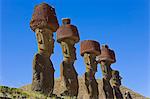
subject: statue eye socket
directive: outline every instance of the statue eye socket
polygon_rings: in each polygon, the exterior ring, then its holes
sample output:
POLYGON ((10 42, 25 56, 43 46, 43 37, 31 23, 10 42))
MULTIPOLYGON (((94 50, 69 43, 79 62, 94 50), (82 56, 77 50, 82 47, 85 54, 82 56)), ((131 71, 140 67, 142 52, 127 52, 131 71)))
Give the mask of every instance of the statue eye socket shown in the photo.
POLYGON ((65 45, 63 45, 63 49, 62 47, 64 53, 67 54, 67 49, 65 45))

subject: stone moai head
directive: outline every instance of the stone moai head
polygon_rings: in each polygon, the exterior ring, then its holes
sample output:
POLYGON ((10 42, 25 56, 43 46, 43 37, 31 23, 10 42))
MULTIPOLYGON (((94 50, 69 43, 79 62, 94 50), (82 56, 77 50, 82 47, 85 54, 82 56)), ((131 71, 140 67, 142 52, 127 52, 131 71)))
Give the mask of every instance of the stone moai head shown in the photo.
POLYGON ((76 59, 76 48, 74 47, 75 45, 75 43, 79 42, 80 38, 79 39, 79 34, 76 26, 70 24, 70 21, 72 21, 68 18, 64 18, 63 20, 62 18, 62 23, 63 23, 61 27, 58 28, 57 33, 57 43, 58 41, 61 45, 63 54, 65 60, 72 62, 74 62, 76 59))
POLYGON ((34 12, 32 16, 32 18, 30 24, 31 29, 36 33, 36 37, 38 45, 38 52, 47 56, 49 56, 53 53, 54 45, 53 32, 57 32, 56 31, 59 26, 56 15, 55 10, 54 8, 49 5, 45 3, 41 3, 43 4, 38 5, 34 8, 34 12))
POLYGON ((108 79, 109 81, 111 77, 111 67, 110 66, 111 64, 116 62, 115 55, 114 51, 110 49, 109 49, 108 45, 102 45, 101 52, 102 53, 98 56, 97 56, 96 60, 101 64, 101 67, 104 78, 108 79))
POLYGON ((111 80, 112 86, 120 87, 121 83, 121 79, 123 78, 119 75, 119 71, 116 70, 112 70, 112 76, 111 80))
POLYGON ((97 58, 97 60, 99 63, 104 62, 108 64, 111 64, 116 62, 115 54, 113 50, 109 49, 108 45, 102 45, 101 52, 101 53, 97 58))
POLYGON ((88 67, 90 68, 85 71, 88 72, 89 72, 90 69, 94 69, 91 71, 96 72, 97 71, 97 67, 96 56, 100 54, 101 50, 100 52, 100 45, 97 41, 91 40, 85 40, 81 42, 80 47, 80 52, 81 56, 85 57, 84 58, 84 62, 87 68, 88 67))

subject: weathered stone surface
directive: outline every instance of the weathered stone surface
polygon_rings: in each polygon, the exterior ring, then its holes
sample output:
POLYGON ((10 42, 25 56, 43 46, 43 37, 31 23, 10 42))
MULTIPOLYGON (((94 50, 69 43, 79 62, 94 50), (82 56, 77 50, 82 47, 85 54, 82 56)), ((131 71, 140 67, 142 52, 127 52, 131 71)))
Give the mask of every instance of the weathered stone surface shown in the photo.
POLYGON ((84 80, 85 82, 84 83, 86 87, 85 90, 86 90, 86 94, 89 95, 85 98, 90 99, 98 99, 99 96, 98 85, 97 81, 96 81, 94 76, 92 79, 88 79, 90 78, 87 73, 89 72, 86 72, 84 76, 84 80))
POLYGON ((122 79, 119 74, 119 71, 116 70, 112 70, 112 73, 111 84, 113 88, 114 95, 115 99, 123 99, 123 96, 120 90, 121 83, 121 79, 122 79))
POLYGON ((97 58, 97 60, 98 62, 103 61, 108 61, 112 63, 115 63, 116 61, 115 54, 113 50, 109 49, 108 45, 102 45, 101 52, 101 53, 97 58))
POLYGON ((100 65, 101 63, 101 68, 103 76, 102 78, 103 84, 102 83, 103 87, 103 88, 105 96, 106 99, 114 99, 113 90, 113 89, 110 83, 110 80, 112 76, 111 73, 111 68, 109 62, 105 61, 101 61, 100 65))
POLYGON ((61 78, 64 82, 65 87, 66 87, 64 91, 61 95, 64 96, 76 96, 77 98, 78 92, 78 87, 79 89, 78 81, 77 77, 78 75, 74 67, 74 62, 76 59, 76 52, 75 52, 76 50, 74 46, 75 42, 74 44, 74 41, 67 39, 69 40, 65 40, 65 42, 61 42, 62 50, 64 58, 60 66, 61 75, 60 76, 61 78))
MULTIPOLYGON (((125 99, 132 99, 131 95, 129 91, 126 91, 125 94, 125 99)), ((139 99, 140 99, 140 98, 139 97, 139 99)))
POLYGON ((33 73, 32 86, 32 90, 35 91, 40 92, 46 95, 47 96, 56 96, 53 94, 54 84, 54 70, 53 65, 50 59, 51 54, 52 54, 54 49, 54 45, 53 32, 55 32, 59 25, 57 20, 54 8, 53 8, 47 4, 46 3, 42 3, 42 4, 36 6, 34 10, 34 11, 30 24, 31 29, 35 32, 37 41, 38 49, 38 53, 34 56, 33 63, 33 73))
POLYGON ((115 70, 110 71, 112 72, 112 76, 111 80, 112 86, 115 86, 120 87, 121 85, 121 81, 122 77, 120 76, 119 71, 115 70))
POLYGON ((70 39, 74 41, 75 43, 79 42, 80 39, 77 27, 73 25, 70 24, 70 19, 66 18, 65 18, 61 21, 63 21, 63 25, 59 27, 57 31, 57 36, 56 34, 57 38, 57 42, 59 42, 60 44, 60 42, 65 40, 66 39, 70 39))
POLYGON ((50 59, 51 54, 53 53, 54 43, 52 32, 51 30, 45 28, 41 29, 38 28, 34 31, 36 31, 36 35, 38 46, 38 53, 34 56, 33 63, 33 74, 32 85, 32 89, 33 91, 37 91, 42 93, 48 96, 52 96, 53 95, 54 83, 54 70, 53 65, 50 59))
POLYGON ((95 78, 95 74, 97 71, 97 63, 95 59, 96 59, 96 55, 99 55, 100 53, 100 44, 98 42, 91 40, 85 40, 81 42, 80 49, 81 56, 85 57, 84 58, 84 62, 86 66, 86 70, 84 75, 84 79, 86 88, 85 88, 88 95, 88 97, 86 98, 91 99, 98 99, 99 95, 98 86, 98 84, 95 78))
POLYGON ((34 12, 32 16, 31 23, 30 21, 30 26, 33 31, 35 31, 36 28, 48 28, 52 30, 54 32, 56 31, 59 26, 55 11, 55 9, 49 5, 45 3, 41 3, 43 4, 40 4, 36 6, 35 7, 34 12))
POLYGON ((65 96, 76 97, 78 96, 78 92, 79 86, 77 77, 78 75, 74 67, 74 63, 76 59, 76 52, 75 43, 79 42, 79 36, 78 31, 76 27, 70 24, 70 19, 65 19, 67 18, 63 19, 63 24, 57 31, 57 43, 58 41, 61 45, 63 54, 63 60, 60 66, 60 72, 61 70, 60 77, 63 82, 65 86, 65 90, 61 93, 61 96, 65 96))
POLYGON ((33 91, 37 91, 49 96, 52 95, 54 87, 54 70, 53 65, 50 59, 49 58, 39 54, 38 52, 34 57, 33 64, 33 76, 32 85, 32 89, 33 91))
POLYGON ((104 79, 109 80, 110 80, 112 76, 111 72, 112 70, 110 66, 111 64, 109 62, 105 61, 102 61, 100 62, 102 74, 104 79))
POLYGON ((85 40, 81 42, 80 47, 80 53, 82 57, 84 54, 85 53, 89 53, 97 55, 99 55, 101 51, 100 50, 100 45, 97 41, 91 40, 85 40))
POLYGON ((112 70, 110 66, 112 66, 110 65, 116 61, 115 56, 115 55, 114 51, 108 48, 108 45, 103 45, 101 49, 101 54, 95 59, 100 63, 103 76, 102 81, 103 79, 103 89, 105 94, 105 98, 108 99, 114 99, 113 89, 110 83, 110 80, 112 76, 111 72, 112 70))
POLYGON ((65 96, 72 96, 70 97, 76 96, 77 98, 79 85, 78 82, 78 78, 77 77, 78 75, 74 67, 73 63, 65 61, 63 61, 60 66, 61 70, 61 78, 65 86, 65 91, 60 95, 65 96))
POLYGON ((54 49, 54 45, 53 32, 50 30, 46 28, 42 28, 42 29, 37 28, 35 31, 36 33, 35 32, 37 41, 38 49, 38 53, 40 53, 48 57, 52 56, 50 55, 53 54, 54 49))
POLYGON ((109 80, 108 80, 104 78, 102 78, 102 84, 105 97, 105 99, 114 99, 113 90, 113 88, 112 88, 110 83, 109 80))

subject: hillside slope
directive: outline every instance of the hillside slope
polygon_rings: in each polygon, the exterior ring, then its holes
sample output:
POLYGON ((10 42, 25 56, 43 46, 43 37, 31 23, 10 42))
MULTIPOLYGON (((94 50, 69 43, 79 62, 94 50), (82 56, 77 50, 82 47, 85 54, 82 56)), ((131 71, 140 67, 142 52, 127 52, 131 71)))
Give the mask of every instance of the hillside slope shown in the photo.
MULTIPOLYGON (((79 90, 78 99, 87 99, 86 96, 87 96, 84 83, 84 79, 80 77, 79 80, 79 90)), ((64 91, 62 90, 65 90, 64 84, 59 80, 61 79, 55 79, 54 93, 58 95, 59 97, 60 95, 60 93, 64 91)), ((125 87, 121 86, 122 95, 123 93, 124 95, 125 91, 129 91, 133 99, 145 99, 147 98, 143 96, 125 87)), ((102 83, 100 79, 98 79, 97 82, 98 82, 99 90, 99 95, 100 99, 103 99, 104 95, 104 92, 102 90, 102 83)), ((20 88, 23 89, 25 91, 26 91, 30 92, 31 90, 30 91, 31 85, 27 85, 20 88)))

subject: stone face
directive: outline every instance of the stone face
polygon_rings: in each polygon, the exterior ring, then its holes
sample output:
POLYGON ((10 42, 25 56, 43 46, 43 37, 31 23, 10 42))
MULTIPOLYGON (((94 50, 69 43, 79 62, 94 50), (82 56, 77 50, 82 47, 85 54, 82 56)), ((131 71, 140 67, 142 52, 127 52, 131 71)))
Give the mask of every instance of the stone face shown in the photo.
POLYGON ((81 42, 80 47, 80 53, 82 57, 84 53, 89 53, 97 55, 99 55, 101 51, 100 50, 100 45, 97 41, 91 40, 85 40, 81 42))
POLYGON ((56 31, 59 26, 55 11, 55 9, 49 5, 45 3, 42 3, 42 4, 35 6, 34 12, 32 16, 31 23, 30 21, 30 26, 33 31, 35 31, 36 28, 48 28, 52 30, 53 32, 57 32, 56 31))
POLYGON ((78 31, 76 27, 76 26, 71 25, 70 23, 70 19, 65 18, 65 19, 61 20, 63 21, 63 25, 60 27, 59 28, 56 33, 57 33, 57 43, 58 41, 61 45, 63 54, 63 60, 61 64, 60 65, 60 72, 61 70, 60 76, 61 80, 63 80, 65 87, 66 90, 63 91, 63 93, 61 93, 61 97, 62 96, 77 97, 78 96, 78 92, 79 86, 77 77, 78 75, 74 67, 74 63, 76 59, 76 52, 75 43, 79 42, 79 36, 78 31))
POLYGON ((73 46, 75 45, 74 41, 67 39, 66 40, 61 42, 61 45, 64 58, 70 59, 69 60, 74 62, 76 59, 76 48, 73 46))
POLYGON ((104 79, 110 80, 112 76, 111 73, 112 70, 110 66, 112 65, 110 63, 105 61, 101 61, 100 66, 101 64, 101 68, 102 74, 104 79))
POLYGON ((38 52, 47 56, 48 57, 50 57, 53 52, 54 48, 54 44, 53 33, 52 31, 46 28, 40 29, 38 28, 34 31, 36 32, 36 36, 38 48, 38 52))
POLYGON ((69 39, 74 41, 75 43, 79 42, 80 39, 78 31, 76 26, 70 24, 70 19, 66 19, 66 18, 61 21, 63 21, 63 25, 59 27, 57 31, 57 36, 56 34, 57 38, 57 42, 58 42, 61 43, 59 42, 66 40, 64 39, 69 39))
POLYGON ((112 76, 111 80, 112 86, 116 86, 120 87, 121 85, 121 81, 122 77, 120 76, 119 71, 115 70, 112 70, 112 76))
POLYGON ((97 58, 98 62, 103 61, 109 61, 111 63, 115 63, 116 61, 115 55, 114 51, 108 48, 108 45, 103 45, 101 49, 101 53, 97 58))

